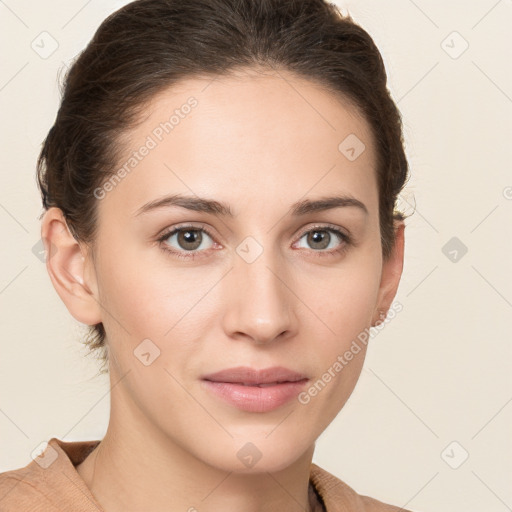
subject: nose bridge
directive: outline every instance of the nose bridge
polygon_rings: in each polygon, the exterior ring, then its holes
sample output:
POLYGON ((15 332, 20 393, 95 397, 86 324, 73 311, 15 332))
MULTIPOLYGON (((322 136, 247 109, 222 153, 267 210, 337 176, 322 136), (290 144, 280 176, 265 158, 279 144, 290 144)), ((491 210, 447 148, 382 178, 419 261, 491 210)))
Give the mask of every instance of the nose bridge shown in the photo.
POLYGON ((230 331, 243 333, 260 342, 270 341, 285 331, 293 329, 293 296, 287 288, 286 283, 285 267, 277 252, 270 247, 264 247, 255 240, 249 237, 237 247, 233 270, 231 274, 230 291, 231 299, 229 303, 230 312, 227 327, 230 331))

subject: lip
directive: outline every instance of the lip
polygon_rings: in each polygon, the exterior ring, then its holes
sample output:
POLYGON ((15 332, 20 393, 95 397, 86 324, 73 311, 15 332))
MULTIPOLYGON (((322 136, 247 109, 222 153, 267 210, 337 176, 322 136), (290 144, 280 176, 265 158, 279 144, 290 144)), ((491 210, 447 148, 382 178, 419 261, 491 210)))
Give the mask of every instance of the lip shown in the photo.
POLYGON ((220 371, 212 374, 206 375, 201 378, 203 386, 218 397, 239 409, 250 412, 267 412, 282 406, 298 395, 309 379, 306 375, 281 367, 272 367, 259 370, 248 367, 237 367, 220 371))
POLYGON ((216 382, 233 383, 240 383, 253 385, 258 384, 265 384, 277 382, 293 382, 308 378, 304 374, 296 372, 281 366, 275 366, 259 370, 244 366, 239 366, 203 376, 202 379, 216 382))

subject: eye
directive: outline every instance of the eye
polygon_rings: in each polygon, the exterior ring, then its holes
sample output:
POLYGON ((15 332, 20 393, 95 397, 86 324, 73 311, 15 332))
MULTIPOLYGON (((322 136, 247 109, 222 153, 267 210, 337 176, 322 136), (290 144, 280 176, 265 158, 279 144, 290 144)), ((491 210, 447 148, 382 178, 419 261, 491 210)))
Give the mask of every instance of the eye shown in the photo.
MULTIPOLYGON (((157 239, 163 250, 177 257, 185 259, 194 259, 199 256, 204 256, 200 253, 206 253, 215 245, 222 247, 213 240, 213 236, 204 226, 182 225, 167 230, 157 239), (207 243, 210 238, 210 244, 207 243)), ((351 237, 345 233, 333 226, 327 225, 321 225, 302 233, 299 242, 304 238, 309 246, 304 248, 311 249, 320 257, 337 255, 346 251, 352 242, 351 237)), ((305 247, 298 247, 302 249, 305 247)))
POLYGON ((299 240, 305 239, 309 247, 305 248, 311 248, 321 256, 337 254, 347 250, 348 246, 351 242, 351 237, 333 226, 323 226, 316 226, 302 234, 299 240))
POLYGON ((185 226, 178 226, 166 231, 163 235, 158 238, 158 242, 160 242, 164 250, 182 258, 195 258, 198 252, 207 251, 213 244, 208 245, 208 239, 212 240, 212 235, 203 227, 187 225, 185 226), (175 244, 173 249, 173 244, 175 244))

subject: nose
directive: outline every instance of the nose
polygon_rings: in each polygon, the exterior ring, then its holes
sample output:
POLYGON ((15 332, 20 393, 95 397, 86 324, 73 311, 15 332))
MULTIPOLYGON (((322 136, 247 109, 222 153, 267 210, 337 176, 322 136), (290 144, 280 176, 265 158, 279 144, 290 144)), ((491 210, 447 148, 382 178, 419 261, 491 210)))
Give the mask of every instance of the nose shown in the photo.
POLYGON ((225 304, 224 327, 226 334, 232 338, 247 339, 258 344, 265 344, 274 340, 290 337, 295 333, 297 326, 295 311, 295 296, 290 287, 290 276, 285 270, 284 265, 277 265, 277 258, 272 255, 270 250, 266 250, 254 261, 249 263, 242 258, 235 258, 234 266, 225 283, 228 299, 225 304))

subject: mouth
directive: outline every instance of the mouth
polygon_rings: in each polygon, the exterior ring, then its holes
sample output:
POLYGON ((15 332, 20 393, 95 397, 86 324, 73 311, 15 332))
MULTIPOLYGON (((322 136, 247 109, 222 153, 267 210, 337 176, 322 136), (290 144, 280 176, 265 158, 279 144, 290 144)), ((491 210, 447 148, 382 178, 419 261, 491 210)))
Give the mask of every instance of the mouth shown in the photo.
POLYGON ((296 382, 308 378, 305 374, 279 366, 271 367, 260 370, 241 366, 222 370, 218 372, 203 376, 202 379, 214 382, 221 382, 237 384, 249 386, 269 386, 279 384, 286 382, 296 382))
POLYGON ((249 412, 267 412, 280 407, 291 401, 303 388, 310 379, 303 374, 281 367, 274 367, 261 370, 257 370, 247 367, 236 367, 202 377, 203 386, 218 398, 239 409, 249 412))
POLYGON ((296 381, 275 381, 277 382, 263 383, 252 383, 236 382, 232 382, 232 384, 236 384, 245 386, 256 387, 266 387, 277 386, 275 385, 291 382, 298 382, 296 381))

